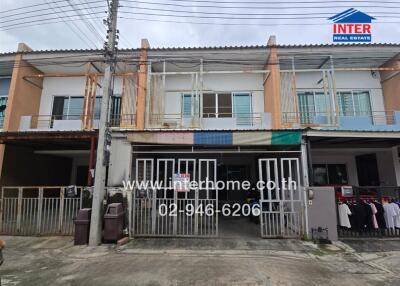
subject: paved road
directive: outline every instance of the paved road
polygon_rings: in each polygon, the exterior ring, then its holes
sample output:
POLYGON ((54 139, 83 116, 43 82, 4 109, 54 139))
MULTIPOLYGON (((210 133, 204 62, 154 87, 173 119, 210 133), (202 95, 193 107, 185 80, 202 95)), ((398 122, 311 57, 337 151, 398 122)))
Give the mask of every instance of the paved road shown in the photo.
MULTIPOLYGON (((38 238, 16 237, 5 237, 8 245, 4 255, 6 260, 4 265, 0 267, 2 285, 136 285, 203 286, 242 285, 248 286, 271 285, 287 286, 296 285, 400 285, 400 252, 388 250, 377 252, 355 252, 353 248, 343 244, 321 249, 310 244, 291 240, 261 240, 249 241, 227 240, 163 240, 161 244, 154 240, 136 240, 120 248, 109 245, 94 248, 78 246, 73 246, 71 238, 67 237, 38 238)), ((400 241, 390 243, 398 247, 400 241)))

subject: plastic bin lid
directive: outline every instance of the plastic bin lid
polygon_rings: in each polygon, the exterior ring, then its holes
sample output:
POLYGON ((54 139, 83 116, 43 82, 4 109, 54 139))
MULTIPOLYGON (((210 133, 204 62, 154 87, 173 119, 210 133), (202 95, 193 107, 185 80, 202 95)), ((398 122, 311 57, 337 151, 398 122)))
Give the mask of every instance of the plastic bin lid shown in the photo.
POLYGON ((122 203, 112 203, 107 206, 106 214, 109 215, 119 215, 124 213, 124 212, 123 208, 122 203))
POLYGON ((80 209, 76 218, 76 220, 90 220, 91 214, 91 208, 82 208, 84 209, 80 209))

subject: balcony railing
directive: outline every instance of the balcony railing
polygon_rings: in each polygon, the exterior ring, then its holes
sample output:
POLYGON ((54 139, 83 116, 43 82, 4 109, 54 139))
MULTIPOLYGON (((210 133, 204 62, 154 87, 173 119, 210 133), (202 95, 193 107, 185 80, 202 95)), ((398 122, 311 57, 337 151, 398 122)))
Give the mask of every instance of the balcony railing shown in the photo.
POLYGON ((182 128, 191 129, 231 129, 264 128, 270 128, 270 119, 266 113, 203 113, 202 117, 198 114, 192 115, 188 115, 180 113, 170 114, 156 114, 154 113, 150 115, 148 128, 161 128, 178 129, 182 128))
MULTIPOLYGON (((22 116, 20 123, 20 130, 71 130, 94 129, 98 129, 99 117, 100 116, 92 117, 80 115, 30 115, 28 116, 22 116)), ((109 123, 111 127, 117 127, 124 128, 135 127, 136 123, 136 114, 116 114, 110 116, 109 123)))
POLYGON ((98 126, 98 118, 87 117, 80 115, 30 115, 28 116, 21 116, 20 125, 20 130, 40 129, 45 130, 51 129, 52 130, 79 130, 84 129, 84 126, 90 126, 92 121, 92 128, 96 129, 98 126))
POLYGON ((128 128, 134 128, 136 125, 136 114, 113 114, 115 115, 111 115, 110 118, 109 123, 111 127, 128 128))
POLYGON ((352 114, 347 114, 328 112, 282 112, 282 122, 284 125, 293 127, 298 126, 308 126, 312 127, 315 126, 338 127, 336 128, 364 129, 384 127, 400 127, 400 111, 369 111, 367 112, 356 112, 352 114))

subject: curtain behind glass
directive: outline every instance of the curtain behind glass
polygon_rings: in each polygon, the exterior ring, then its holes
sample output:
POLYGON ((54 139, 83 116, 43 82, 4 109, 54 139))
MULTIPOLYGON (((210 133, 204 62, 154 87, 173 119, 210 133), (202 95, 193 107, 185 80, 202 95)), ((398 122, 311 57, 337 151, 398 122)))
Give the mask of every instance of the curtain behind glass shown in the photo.
POLYGON ((233 97, 233 112, 236 118, 237 124, 238 125, 251 125, 252 122, 251 117, 251 99, 250 94, 246 93, 235 93, 233 97))

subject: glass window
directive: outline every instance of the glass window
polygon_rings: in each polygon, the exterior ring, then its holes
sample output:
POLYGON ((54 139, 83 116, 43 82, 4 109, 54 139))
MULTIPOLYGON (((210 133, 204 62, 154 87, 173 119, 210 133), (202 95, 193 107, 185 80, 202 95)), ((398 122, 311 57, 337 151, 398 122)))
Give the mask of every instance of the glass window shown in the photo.
POLYGON ((326 165, 313 165, 313 170, 314 184, 317 186, 321 186, 328 185, 328 177, 326 165))
POLYGON ((314 183, 316 186, 333 185, 347 185, 348 183, 347 169, 345 164, 313 164, 313 173, 314 183))
POLYGON ((371 108, 370 95, 368 91, 339 91, 338 94, 338 98, 340 114, 344 116, 366 116, 370 117, 372 113, 371 108))
POLYGON ((328 174, 329 184, 334 185, 347 185, 348 183, 347 173, 346 166, 343 164, 328 164, 328 174))
POLYGON ((204 93, 203 96, 203 117, 207 118, 211 118, 216 117, 216 94, 212 93, 204 93))
POLYGON ((371 109, 370 96, 368 91, 354 91, 353 94, 354 100, 354 104, 356 115, 363 116, 370 116, 371 114, 371 109))
POLYGON ((9 77, 5 78, 0 78, 0 96, 8 96, 11 80, 11 78, 9 77))
POLYGON ((100 119, 101 109, 101 97, 96 97, 95 102, 95 108, 94 119, 100 119))
POLYGON ((329 110, 330 105, 329 102, 329 96, 326 96, 324 92, 316 92, 314 93, 315 109, 316 115, 326 115, 329 110))
POLYGON ((182 113, 183 117, 190 117, 192 114, 192 95, 190 94, 183 94, 182 97, 182 113))
POLYGON ((234 101, 233 110, 233 114, 234 112, 236 119, 237 117, 237 124, 240 125, 251 125, 252 120, 251 119, 251 97, 249 93, 235 93, 233 96, 233 103, 234 101))
POLYGON ((0 96, 0 128, 2 128, 4 123, 4 119, 6 106, 8 98, 7 96, 0 96))
POLYGON ((219 93, 218 95, 217 93, 218 101, 218 105, 217 109, 218 117, 232 117, 232 94, 230 93, 219 93))
POLYGON ((83 107, 84 97, 76 96, 78 97, 62 96, 54 96, 53 103, 53 107, 52 114, 54 119, 63 120, 80 120, 83 112, 83 107))
POLYGON ((306 91, 307 92, 298 92, 298 103, 301 123, 311 123, 315 112, 314 94, 315 93, 306 91))
POLYGON ((348 91, 344 91, 346 92, 338 92, 340 114, 344 116, 353 116, 354 114, 354 106, 352 93, 348 91))
MULTIPOLYGON (((72 120, 80 120, 83 112, 84 97, 70 97, 69 100, 69 109, 67 114, 64 113, 64 116, 67 115, 67 118, 65 119, 72 120)), ((64 109, 65 111, 65 107, 64 105, 64 109)))

